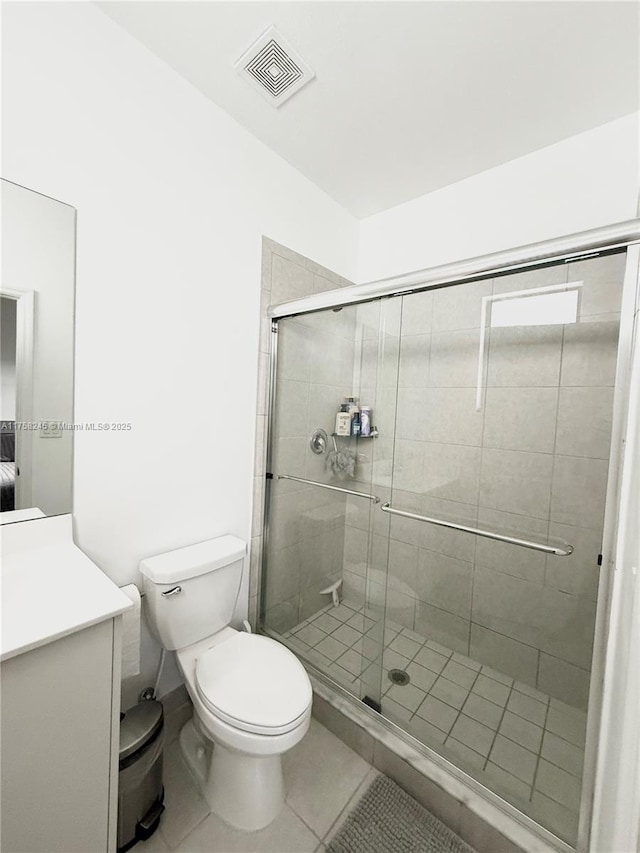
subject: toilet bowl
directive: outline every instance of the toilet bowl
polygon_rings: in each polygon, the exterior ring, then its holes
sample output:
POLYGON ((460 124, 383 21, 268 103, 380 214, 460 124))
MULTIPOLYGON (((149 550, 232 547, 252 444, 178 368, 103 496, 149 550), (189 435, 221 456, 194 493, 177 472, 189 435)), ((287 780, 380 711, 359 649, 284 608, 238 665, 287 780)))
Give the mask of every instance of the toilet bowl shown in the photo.
POLYGON ((143 560, 140 565, 145 595, 145 608, 151 628, 166 649, 175 650, 179 668, 194 707, 194 717, 180 732, 180 747, 212 810, 231 826, 252 832, 267 826, 279 813, 285 800, 281 756, 303 738, 310 725, 312 691, 308 675, 291 650, 269 638, 230 627, 242 576, 246 544, 233 536, 226 536, 143 560))
POLYGON ((177 652, 177 660, 194 707, 194 720, 188 722, 181 733, 180 742, 184 757, 199 783, 204 796, 214 812, 235 827, 251 831, 265 827, 277 816, 285 800, 281 756, 303 738, 310 725, 312 695, 308 677, 298 659, 282 645, 268 638, 227 628, 219 634, 177 652))

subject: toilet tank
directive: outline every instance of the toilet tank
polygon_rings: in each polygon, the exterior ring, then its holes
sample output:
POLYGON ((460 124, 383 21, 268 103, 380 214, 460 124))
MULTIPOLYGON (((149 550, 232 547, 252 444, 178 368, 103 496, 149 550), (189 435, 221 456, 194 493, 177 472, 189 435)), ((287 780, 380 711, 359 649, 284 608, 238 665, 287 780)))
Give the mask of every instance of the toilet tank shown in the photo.
POLYGON ((230 624, 240 587, 246 546, 245 542, 231 535, 220 537, 144 559, 140 563, 146 612, 153 632, 167 650, 180 649, 216 633, 230 624))

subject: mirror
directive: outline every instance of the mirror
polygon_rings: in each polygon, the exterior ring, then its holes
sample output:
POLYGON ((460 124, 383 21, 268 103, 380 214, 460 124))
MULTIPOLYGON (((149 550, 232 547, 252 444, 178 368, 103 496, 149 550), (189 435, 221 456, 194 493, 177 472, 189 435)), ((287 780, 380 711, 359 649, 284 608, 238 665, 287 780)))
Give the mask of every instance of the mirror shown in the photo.
POLYGON ((68 205, 3 179, 1 185, 2 223, 2 256, 0 290, 0 379, 1 505, 0 522, 4 523, 72 512, 73 392, 76 210, 68 205))

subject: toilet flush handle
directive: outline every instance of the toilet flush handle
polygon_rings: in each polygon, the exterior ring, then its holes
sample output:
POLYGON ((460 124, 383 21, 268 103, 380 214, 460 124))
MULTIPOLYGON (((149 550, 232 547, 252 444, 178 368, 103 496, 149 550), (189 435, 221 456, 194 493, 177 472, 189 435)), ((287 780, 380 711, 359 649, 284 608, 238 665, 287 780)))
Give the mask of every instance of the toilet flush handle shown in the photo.
POLYGON ((161 593, 163 597, 167 597, 178 594, 182 591, 182 587, 180 586, 176 586, 172 588, 161 593))

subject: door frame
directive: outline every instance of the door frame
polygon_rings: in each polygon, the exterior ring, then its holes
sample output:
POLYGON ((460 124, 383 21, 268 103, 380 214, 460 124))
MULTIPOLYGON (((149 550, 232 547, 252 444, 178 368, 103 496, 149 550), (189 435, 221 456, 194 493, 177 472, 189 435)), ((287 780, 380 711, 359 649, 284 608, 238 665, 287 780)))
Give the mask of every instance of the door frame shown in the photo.
POLYGON ((28 508, 32 506, 32 460, 33 430, 28 428, 19 428, 18 424, 31 424, 33 413, 33 385, 35 302, 35 292, 16 289, 1 285, 0 296, 16 302, 16 392, 15 419, 16 423, 15 446, 15 460, 16 472, 14 509, 28 508))

